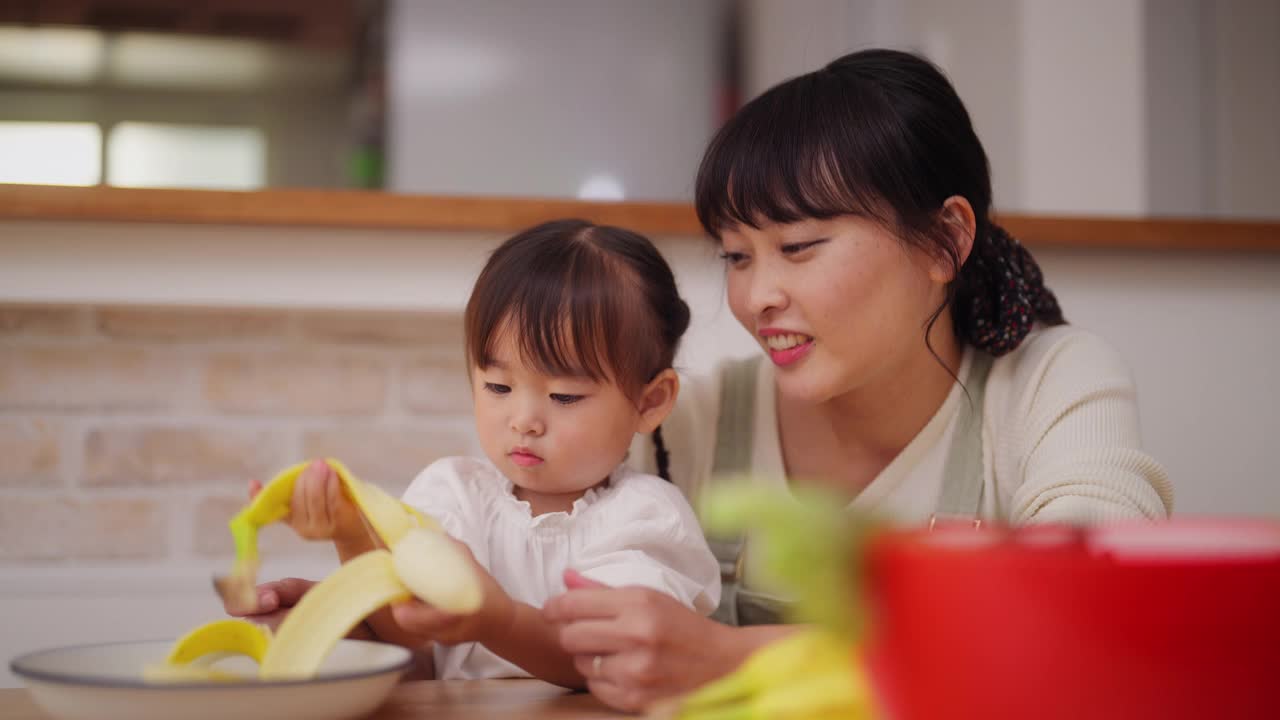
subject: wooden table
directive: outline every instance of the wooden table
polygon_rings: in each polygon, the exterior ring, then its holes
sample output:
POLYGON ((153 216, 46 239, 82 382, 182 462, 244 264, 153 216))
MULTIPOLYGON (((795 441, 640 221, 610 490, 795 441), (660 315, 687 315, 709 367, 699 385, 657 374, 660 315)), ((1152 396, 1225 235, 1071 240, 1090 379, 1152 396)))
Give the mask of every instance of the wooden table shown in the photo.
MULTIPOLYGON (((609 710, 588 694, 568 692, 561 688, 536 680, 496 680, 416 681, 401 683, 384 706, 368 720, 474 720, 480 718, 521 718, 529 720, 583 720, 605 718, 635 717, 609 710)), ((24 688, 0 688, 0 720, 47 720, 24 688)))

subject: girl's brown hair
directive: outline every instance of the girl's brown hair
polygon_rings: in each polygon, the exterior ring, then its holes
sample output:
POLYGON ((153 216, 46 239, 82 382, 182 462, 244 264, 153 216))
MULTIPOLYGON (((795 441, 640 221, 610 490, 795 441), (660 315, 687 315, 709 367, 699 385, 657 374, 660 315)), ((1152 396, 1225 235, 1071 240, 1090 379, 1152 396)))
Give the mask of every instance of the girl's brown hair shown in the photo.
MULTIPOLYGON (((633 231, 572 219, 547 222, 514 235, 492 253, 476 282, 465 311, 466 354, 469 368, 486 368, 492 360, 492 347, 501 333, 511 332, 524 362, 548 375, 588 377, 594 381, 615 383, 636 401, 642 388, 663 370, 670 368, 691 316, 687 305, 679 295, 671 268, 650 241, 633 231)), ((659 474, 669 480, 666 453, 659 429, 654 432, 659 474)))

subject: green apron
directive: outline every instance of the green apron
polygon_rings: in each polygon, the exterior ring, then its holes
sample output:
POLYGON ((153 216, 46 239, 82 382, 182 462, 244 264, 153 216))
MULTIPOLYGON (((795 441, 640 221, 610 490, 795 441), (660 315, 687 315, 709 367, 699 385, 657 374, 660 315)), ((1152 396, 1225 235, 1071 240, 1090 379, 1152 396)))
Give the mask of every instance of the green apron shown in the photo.
MULTIPOLYGON (((971 522, 978 527, 984 482, 982 424, 985 389, 993 358, 988 354, 975 350, 964 384, 969 396, 969 403, 958 419, 946 465, 947 471, 937 509, 930 517, 929 528, 938 520, 971 522)), ((758 355, 728 364, 723 371, 712 479, 750 473, 753 445, 757 372, 762 358, 758 355)), ((708 543, 720 564, 722 584, 721 601, 711 618, 730 625, 778 624, 788 600, 742 586, 745 535, 727 538, 708 537, 708 543)))

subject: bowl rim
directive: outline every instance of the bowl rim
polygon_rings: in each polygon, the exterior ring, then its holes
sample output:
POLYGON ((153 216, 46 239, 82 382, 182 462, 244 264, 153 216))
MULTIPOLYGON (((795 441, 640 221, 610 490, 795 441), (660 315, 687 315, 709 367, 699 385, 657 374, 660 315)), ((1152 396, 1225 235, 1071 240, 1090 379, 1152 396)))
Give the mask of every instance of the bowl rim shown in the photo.
POLYGON ((390 648, 403 655, 393 662, 380 664, 365 670, 338 673, 318 674, 312 678, 206 682, 171 682, 157 683, 131 678, 113 678, 66 672, 52 672, 23 666, 39 657, 61 652, 102 647, 159 644, 172 644, 173 640, 114 641, 60 646, 28 651, 13 658, 9 664, 10 671, 23 679, 58 685, 121 689, 141 689, 161 691, 176 691, 198 689, 217 691, 253 688, 292 687, 303 685, 318 685, 345 682, 396 672, 402 672, 410 667, 414 659, 414 653, 407 648, 389 643, 343 638, 340 643, 370 644, 390 648))

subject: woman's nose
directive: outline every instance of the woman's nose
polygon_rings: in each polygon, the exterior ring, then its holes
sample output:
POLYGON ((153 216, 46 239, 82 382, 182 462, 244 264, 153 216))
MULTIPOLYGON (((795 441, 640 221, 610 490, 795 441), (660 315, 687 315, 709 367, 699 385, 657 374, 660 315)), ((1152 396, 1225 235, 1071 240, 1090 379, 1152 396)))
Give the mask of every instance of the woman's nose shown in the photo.
POLYGON ((747 279, 746 298, 746 309, 754 316, 763 316, 785 307, 788 297, 781 279, 771 268, 764 266, 753 270, 747 279))

